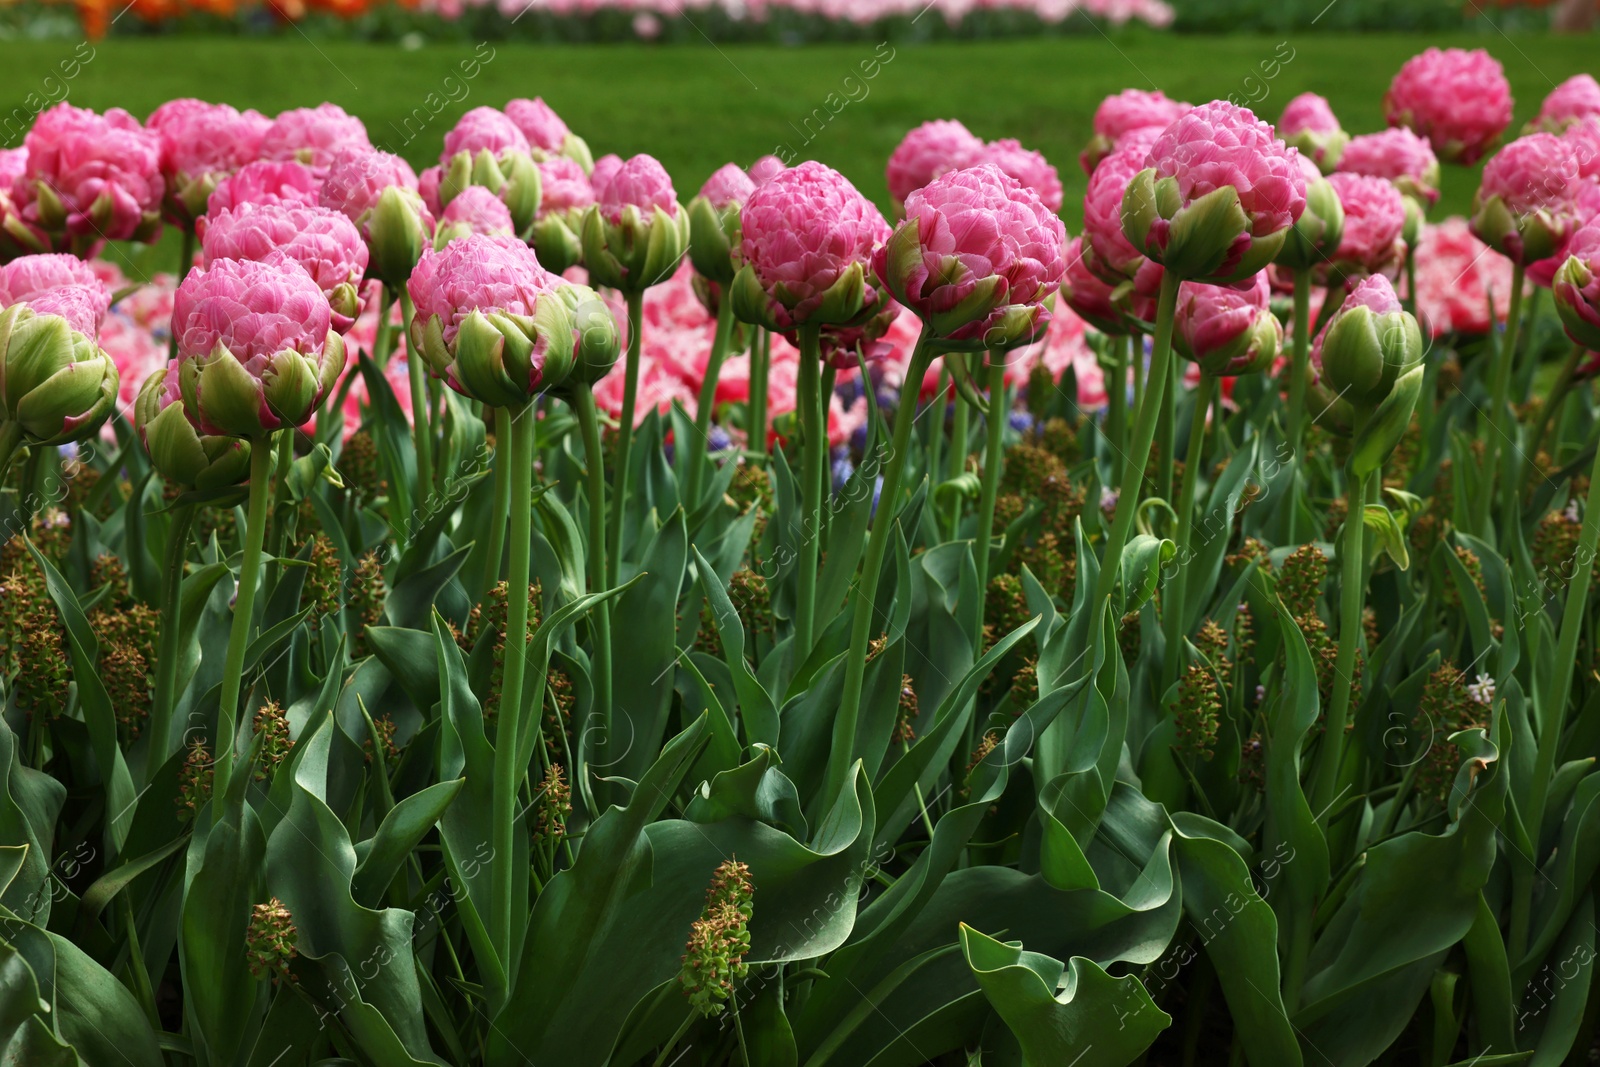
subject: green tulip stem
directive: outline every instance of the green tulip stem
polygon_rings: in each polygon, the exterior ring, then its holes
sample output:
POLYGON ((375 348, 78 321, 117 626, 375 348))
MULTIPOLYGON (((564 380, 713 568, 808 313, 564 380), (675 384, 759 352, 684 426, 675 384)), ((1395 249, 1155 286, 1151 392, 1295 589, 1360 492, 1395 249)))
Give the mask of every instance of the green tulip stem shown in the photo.
MULTIPOLYGON (((896 520, 902 479, 921 386, 934 355, 925 331, 916 344, 904 378, 894 420, 892 443, 886 457, 879 451, 864 459, 864 464, 884 463, 883 480, 874 513, 867 549, 858 585, 854 590, 850 649, 845 662, 845 676, 838 715, 835 720, 822 803, 830 806, 847 782, 856 747, 855 742, 860 710, 867 649, 870 639, 880 574, 896 520)), ((933 403, 942 405, 943 397, 936 397, 933 403)))
POLYGON ((495 440, 493 474, 493 510, 491 515, 483 577, 481 587, 483 596, 487 597, 498 581, 503 560, 506 526, 508 515, 511 467, 511 443, 512 425, 510 411, 503 407, 494 407, 493 412, 495 440))
POLYGON ((154 699, 151 710, 149 751, 146 780, 152 779, 169 755, 170 726, 177 699, 178 643, 182 609, 181 592, 184 568, 190 535, 198 505, 182 503, 173 510, 166 541, 162 582, 154 699))
MULTIPOLYGON (((945 478, 949 481, 957 480, 964 472, 970 445, 970 422, 971 406, 961 392, 957 391, 953 400, 954 407, 949 451, 945 460, 946 466, 945 478)), ((963 498, 960 492, 952 492, 950 496, 946 518, 949 540, 959 540, 963 498)), ((937 471, 931 472, 937 477, 937 471)))
POLYGON ((819 421, 819 439, 822 443, 822 459, 819 472, 819 487, 821 506, 819 516, 819 551, 826 551, 831 513, 832 454, 828 428, 830 424, 831 404, 836 390, 837 369, 830 361, 822 361, 818 413, 819 421))
MULTIPOLYGON (((589 496, 588 527, 590 553, 588 557, 590 593, 598 593, 607 588, 605 482, 599 420, 591 386, 583 381, 573 386, 573 401, 585 451, 587 492, 589 496)), ((589 617, 594 628, 594 648, 592 678, 594 708, 602 722, 603 737, 610 737, 612 672, 611 668, 610 601, 596 608, 589 617)))
POLYGON ((1551 425, 1571 390, 1579 366, 1587 352, 1582 346, 1574 344, 1541 404, 1533 429, 1530 446, 1524 459, 1525 463, 1535 460, 1543 449, 1551 425))
POLYGON ((765 329, 755 328, 750 350, 749 423, 747 430, 747 447, 755 456, 764 458, 767 454, 767 414, 768 406, 767 389, 770 361, 770 335, 765 329))
MULTIPOLYGON (((0 480, 3 480, 22 440, 24 432, 21 423, 8 419, 0 422, 0 480)), ((23 492, 24 497, 27 490, 25 486, 23 492)))
POLYGON ((1186 597, 1188 564, 1192 556, 1190 543, 1193 529, 1193 510, 1208 410, 1218 387, 1218 378, 1202 369, 1195 397, 1184 468, 1176 509, 1176 570, 1165 591, 1162 615, 1165 639, 1165 681, 1168 686, 1178 680, 1184 657, 1181 646, 1185 636, 1183 621, 1187 613, 1186 597))
MULTIPOLYGON (((1494 362, 1491 370, 1489 419, 1492 432, 1487 435, 1482 482, 1473 510, 1473 529, 1481 534, 1489 530, 1491 504, 1495 497, 1495 488, 1500 466, 1502 442, 1511 440, 1516 431, 1515 419, 1509 416, 1509 388, 1516 356, 1518 332, 1521 314, 1524 267, 1514 262, 1506 326, 1493 351, 1494 362)), ((1516 521, 1511 515, 1506 515, 1506 522, 1516 521)))
POLYGON ((944 434, 948 400, 951 387, 951 373, 946 365, 941 365, 937 378, 937 388, 932 404, 934 411, 927 432, 928 437, 926 449, 927 469, 931 478, 935 478, 943 466, 944 434))
POLYGON ((985 453, 982 471, 978 523, 974 545, 978 595, 973 633, 976 648, 981 652, 984 606, 989 577, 989 568, 993 537, 994 515, 999 482, 1003 471, 1004 453, 1003 435, 1006 423, 1006 401, 1004 352, 992 352, 988 368, 989 412, 986 423, 985 453))
POLYGON ((1126 435, 1128 370, 1130 346, 1128 337, 1124 335, 1114 335, 1109 338, 1111 349, 1112 365, 1107 388, 1108 406, 1106 425, 1106 435, 1120 452, 1113 464, 1113 486, 1120 488, 1126 476, 1123 458, 1120 453, 1121 444, 1126 435))
POLYGON ((1121 556, 1131 533, 1160 412, 1167 407, 1167 388, 1171 378, 1173 324, 1179 281, 1174 274, 1163 274, 1157 312, 1157 326, 1150 366, 1143 395, 1137 408, 1133 426, 1134 437, 1127 458, 1127 476, 1119 492, 1111 530, 1103 553, 1091 608, 1094 618, 1111 595, 1119 578, 1121 556))
MULTIPOLYGON (((418 507, 426 506, 432 496, 434 484, 433 439, 431 424, 432 409, 421 353, 411 353, 408 348, 406 361, 411 400, 412 418, 412 431, 415 455, 417 493, 414 499, 418 507)), ((407 292, 402 288, 400 295, 403 321, 409 321, 413 313, 411 301, 407 292)))
POLYGON ((815 597, 821 514, 821 496, 826 430, 825 415, 818 416, 822 402, 820 379, 820 324, 806 322, 798 328, 800 354, 798 371, 797 400, 802 451, 801 487, 802 491, 801 525, 798 531, 797 588, 795 611, 793 663, 797 669, 811 652, 815 619, 815 597))
MULTIPOLYGON (((1143 334, 1135 332, 1128 335, 1127 340, 1132 381, 1132 411, 1137 414, 1142 403, 1147 377, 1143 334)), ((1122 458, 1122 476, 1118 484, 1118 489, 1122 489, 1128 474, 1125 454, 1122 458)))
POLYGON ((619 426, 611 510, 608 515, 609 533, 607 547, 608 587, 618 584, 620 569, 622 529, 629 489, 631 448, 640 369, 642 321, 642 292, 632 291, 626 295, 628 318, 628 344, 624 372, 624 396, 619 426))
POLYGON ((1288 507, 1287 544, 1298 545, 1297 525, 1299 457, 1303 439, 1305 399, 1309 381, 1309 352, 1310 330, 1309 313, 1310 275, 1308 270, 1296 269, 1293 273, 1293 334, 1287 418, 1290 459, 1295 469, 1291 474, 1288 507))
POLYGON ((691 512, 699 502, 703 470, 706 462, 711 416, 715 403, 716 389, 732 331, 733 319, 730 299, 725 298, 719 301, 716 328, 703 379, 697 398, 694 426, 696 432, 688 442, 686 505, 691 512))
MULTIPOLYGON (((1340 570, 1340 610, 1335 672, 1321 747, 1318 753, 1312 781, 1311 804, 1325 827, 1336 798, 1335 790, 1344 751, 1344 736, 1350 708, 1358 655, 1363 639, 1362 617, 1365 599, 1364 542, 1364 513, 1368 482, 1374 475, 1352 475, 1346 486, 1346 516, 1342 526, 1338 551, 1340 570)), ((1366 415, 1357 408, 1354 435, 1359 437, 1366 415)))
POLYGON ((518 742, 522 732, 522 692, 527 657, 528 597, 530 565, 534 408, 531 402, 511 414, 510 513, 509 569, 504 660, 500 699, 496 712, 492 821, 495 878, 492 888, 491 938, 506 963, 512 959, 511 933, 513 908, 519 905, 512 899, 515 883, 514 823, 519 806, 518 787, 526 765, 518 766, 518 742))
POLYGON ((1181 370, 1176 361, 1169 358, 1165 386, 1165 402, 1157 411, 1157 472, 1156 495, 1163 500, 1171 501, 1172 496, 1176 444, 1175 411, 1178 393, 1182 383, 1181 370))
MULTIPOLYGON (((237 727, 244 656, 252 627, 254 602, 263 551, 274 452, 265 436, 251 441, 251 462, 245 544, 242 559, 229 641, 224 664, 217 733, 213 796, 219 798, 226 795, 234 757, 233 749, 237 727)), ((217 816, 221 817, 221 802, 216 805, 217 816)))
POLYGON ((393 291, 387 284, 383 284, 380 289, 379 303, 372 359, 378 368, 382 369, 386 367, 393 342, 393 328, 390 321, 390 312, 395 296, 393 291))
MULTIPOLYGON (((1597 450, 1587 492, 1578 548, 1572 560, 1555 659, 1547 688, 1538 704, 1538 735, 1524 826, 1529 839, 1538 850, 1550 782, 1564 726, 1574 670, 1578 661, 1578 646, 1585 619, 1597 548, 1600 544, 1600 450, 1597 450)), ((1533 884, 1540 857, 1536 854, 1513 867, 1514 890, 1509 960, 1519 964, 1526 949, 1533 884)))
POLYGON ((276 445, 274 452, 275 469, 269 525, 271 536, 267 551, 269 561, 267 588, 274 588, 278 580, 279 567, 278 560, 283 556, 288 530, 288 519, 287 507, 290 497, 288 482, 293 460, 294 447, 293 443, 294 427, 287 426, 275 433, 276 445))

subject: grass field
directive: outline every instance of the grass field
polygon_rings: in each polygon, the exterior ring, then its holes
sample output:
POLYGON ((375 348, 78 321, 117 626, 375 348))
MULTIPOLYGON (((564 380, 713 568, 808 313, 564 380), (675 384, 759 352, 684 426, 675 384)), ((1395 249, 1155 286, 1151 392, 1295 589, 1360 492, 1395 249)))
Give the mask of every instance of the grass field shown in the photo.
MULTIPOLYGON (((907 128, 929 117, 958 117, 984 138, 1013 136, 1042 151, 1058 166, 1068 187, 1067 223, 1075 228, 1084 178, 1076 162, 1095 104, 1106 94, 1128 86, 1153 87, 1194 102, 1233 94, 1272 121, 1292 95, 1310 88, 1327 96, 1352 132, 1374 129, 1381 123, 1381 95, 1401 62, 1430 43, 1486 47, 1504 64, 1517 99, 1516 125, 1531 115, 1553 84, 1596 65, 1594 37, 1464 35, 1446 40, 1409 35, 1296 35, 1285 41, 1267 37, 1199 37, 1132 33, 977 43, 685 47, 432 44, 411 52, 395 46, 315 40, 293 34, 275 39, 121 38, 85 46, 59 41, 0 43, 0 102, 0 135, 16 145, 33 107, 61 97, 94 109, 120 105, 141 116, 169 97, 194 95, 269 112, 331 99, 365 119, 375 142, 403 154, 419 167, 435 161, 442 136, 466 108, 542 94, 599 153, 649 152, 664 160, 686 200, 717 165, 782 149, 795 158, 818 158, 840 169, 880 203, 886 202, 883 161, 907 128), (75 78, 63 80, 76 51, 81 62, 75 78)), ((1467 211, 1476 178, 1447 169, 1443 210, 1467 211)))

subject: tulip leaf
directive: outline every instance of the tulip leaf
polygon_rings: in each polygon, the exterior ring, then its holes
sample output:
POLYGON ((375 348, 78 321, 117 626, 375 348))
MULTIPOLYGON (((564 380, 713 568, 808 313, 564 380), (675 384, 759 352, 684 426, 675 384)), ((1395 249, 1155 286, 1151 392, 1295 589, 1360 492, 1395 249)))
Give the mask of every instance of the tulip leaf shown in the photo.
POLYGON ((1068 1063, 1085 1067, 1124 1067, 1138 1057, 1171 1022, 1171 1017, 1158 1009, 1136 976, 1113 978, 1091 960, 1073 956, 1065 967, 1053 958, 1024 950, 1020 942, 1000 942, 962 923, 959 933, 966 961, 988 999, 1021 1043, 1025 1064, 1034 1067, 1068 1063))
POLYGON ((382 893, 421 840, 429 833, 461 790, 464 779, 458 778, 437 783, 399 801, 384 818, 377 830, 365 855, 355 870, 352 881, 352 895, 358 904, 369 907, 377 907, 382 893))
MULTIPOLYGON (((651 932, 657 940, 673 933, 674 954, 681 954, 689 922, 672 932, 629 898, 643 881, 650 879, 654 851, 644 833, 675 793, 703 743, 708 721, 703 714, 685 731, 669 741, 639 781, 626 805, 602 812, 589 828, 574 865, 553 877, 540 894, 529 923, 515 980, 490 1032, 486 1062, 491 1067, 528 1061, 570 1064, 576 1066, 601 1063, 635 1000, 671 974, 653 974, 644 967, 637 945, 626 949, 632 966, 619 970, 596 947, 619 922, 643 923, 642 936, 651 932), (613 982, 625 982, 635 991, 630 999, 613 982), (586 985, 596 985, 593 995, 582 995, 586 985)), ((684 901, 680 898, 673 903, 699 910, 701 900, 684 901)), ((711 874, 703 873, 702 888, 711 874)))
POLYGON ((724 660, 730 673, 747 739, 751 744, 777 746, 779 737, 779 722, 777 709, 771 696, 755 677, 744 655, 745 631, 743 621, 710 565, 698 547, 691 546, 701 585, 711 609, 713 623, 721 641, 724 660))
POLYGON ((44 576, 47 588, 65 629, 78 699, 105 789, 105 803, 110 814, 105 827, 107 844, 112 852, 120 850, 129 830, 137 799, 131 776, 118 741, 116 714, 99 670, 99 645, 93 630, 69 584, 26 535, 23 542, 44 576))
POLYGON ((1376 542, 1380 550, 1388 554, 1400 570, 1408 570, 1410 562, 1407 541, 1402 523, 1384 505, 1368 503, 1363 508, 1363 526, 1376 535, 1376 542))
POLYGON ((1421 392, 1424 372, 1420 364, 1398 377, 1388 394, 1364 425, 1357 432, 1351 446, 1349 465, 1352 475, 1363 478, 1379 470, 1387 460, 1404 435, 1421 392))

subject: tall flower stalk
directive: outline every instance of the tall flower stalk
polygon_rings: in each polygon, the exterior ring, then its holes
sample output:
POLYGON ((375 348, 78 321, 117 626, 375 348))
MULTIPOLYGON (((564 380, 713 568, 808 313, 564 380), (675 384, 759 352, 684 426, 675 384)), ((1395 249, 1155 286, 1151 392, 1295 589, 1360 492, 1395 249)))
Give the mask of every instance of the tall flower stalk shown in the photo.
POLYGON ((814 636, 816 564, 819 555, 824 485, 827 477, 827 397, 823 396, 821 331, 825 327, 860 324, 879 311, 880 295, 869 282, 869 258, 888 230, 880 214, 842 175, 819 163, 809 162, 781 172, 749 194, 740 214, 739 268, 727 294, 737 318, 773 332, 797 332, 800 348, 796 405, 801 428, 801 512, 796 532, 796 591, 792 661, 797 667, 810 655, 814 636))
MULTIPOLYGON (((1534 133, 1515 140, 1486 162, 1481 184, 1475 196, 1470 225, 1475 236, 1513 261, 1512 284, 1505 331, 1494 350, 1490 394, 1490 422, 1494 432, 1487 435, 1483 479, 1472 513, 1475 530, 1490 534, 1490 508, 1495 499, 1505 442, 1515 445, 1517 431, 1509 407, 1509 386, 1515 369, 1526 266, 1558 254, 1577 225, 1576 195, 1580 186, 1579 163, 1570 143, 1550 133, 1534 133)), ((1504 501, 1510 509, 1504 517, 1507 524, 1516 522, 1516 487, 1505 483, 1504 501)))
MULTIPOLYGON (((333 310, 317 280, 296 262, 279 257, 268 262, 218 259, 189 274, 174 296, 173 327, 180 337, 179 355, 153 393, 147 382, 145 434, 154 456, 158 450, 152 439, 158 417, 169 420, 160 434, 161 447, 184 448, 183 461, 196 470, 212 452, 205 437, 236 437, 249 442, 249 493, 244 548, 223 675, 216 737, 216 785, 224 793, 233 769, 244 658, 250 636, 265 539, 274 456, 272 437, 308 422, 337 381, 345 365, 344 341, 332 327, 333 310), (247 304, 255 314, 241 317, 233 312, 247 304), (178 421, 185 420, 197 434, 185 435, 178 421)), ((236 466, 206 473, 208 478, 237 479, 236 466)), ((238 463, 225 449, 216 449, 216 462, 238 463)))
MULTIPOLYGON (((980 351, 1009 349, 1038 340, 1050 323, 1045 303, 1054 295, 1065 272, 1065 230, 1057 216, 1046 209, 1037 195, 989 163, 946 174, 907 196, 904 219, 874 256, 874 271, 895 299, 918 315, 924 326, 904 377, 887 467, 856 594, 845 677, 823 796, 833 798, 844 786, 854 752, 866 658, 881 570, 900 500, 901 481, 918 394, 932 360, 940 350, 980 351), (986 264, 992 273, 980 275, 967 264, 986 264)), ((1003 376, 999 393, 991 395, 991 426, 1003 419, 1003 376)), ((980 553, 987 547, 987 531, 979 529, 980 553)))
POLYGON ((631 472, 631 440, 637 402, 643 327, 643 294, 648 288, 669 279, 688 247, 690 231, 689 213, 678 203, 672 182, 661 164, 647 154, 630 158, 597 190, 598 200, 585 212, 582 229, 583 258, 593 283, 618 289, 626 298, 628 311, 628 346, 625 367, 624 392, 607 550, 610 584, 615 584, 620 570, 622 530, 631 472))
POLYGON ((1195 498, 1209 409, 1219 395, 1219 380, 1268 369, 1282 346, 1282 328, 1269 307, 1270 290, 1265 271, 1254 276, 1248 289, 1188 282, 1181 285, 1174 320, 1174 342, 1181 354, 1199 364, 1200 382, 1195 394, 1183 475, 1176 503, 1175 536, 1178 566, 1164 593, 1163 618, 1167 652, 1165 678, 1167 686, 1177 682, 1185 660, 1182 646, 1186 635, 1185 623, 1189 616, 1188 592, 1189 562, 1194 556, 1192 541, 1195 498))
POLYGON ((1423 341, 1416 319, 1405 311, 1387 278, 1376 274, 1357 285, 1317 339, 1313 360, 1321 377, 1318 384, 1347 405, 1352 434, 1345 495, 1346 516, 1339 540, 1340 586, 1339 630, 1334 679, 1325 719, 1325 729, 1313 771, 1310 794, 1311 805, 1326 821, 1335 800, 1345 752, 1345 733, 1364 635, 1362 623, 1366 586, 1365 535, 1368 511, 1384 507, 1369 500, 1369 490, 1381 476, 1382 465, 1405 431, 1421 390, 1423 341))

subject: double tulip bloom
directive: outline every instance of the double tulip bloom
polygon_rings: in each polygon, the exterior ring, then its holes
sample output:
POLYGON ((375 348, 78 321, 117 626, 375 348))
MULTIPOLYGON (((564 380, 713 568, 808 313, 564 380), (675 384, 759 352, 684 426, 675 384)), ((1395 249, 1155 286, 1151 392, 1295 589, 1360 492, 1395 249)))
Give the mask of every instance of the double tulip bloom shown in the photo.
POLYGON ((1198 364, 1204 372, 1220 378, 1268 369, 1282 345, 1282 327, 1270 309, 1270 289, 1265 272, 1256 275, 1245 289, 1186 281, 1180 286, 1174 320, 1174 344, 1180 353, 1198 364))
POLYGON ((1156 138, 1143 168, 1128 185, 1122 204, 1122 227, 1132 246, 1180 278, 1224 284, 1247 278, 1267 266, 1285 242, 1288 230, 1305 209, 1305 180, 1292 153, 1275 135, 1271 127, 1245 109, 1217 100, 1187 112, 1156 138))
POLYGON ((1329 280, 1348 283, 1373 274, 1396 275, 1404 257, 1407 214, 1405 199, 1396 187, 1384 179, 1342 172, 1330 176, 1325 180, 1338 198, 1342 220, 1341 234, 1336 246, 1318 271, 1329 280))
POLYGON ((585 174, 593 169, 594 164, 588 145, 582 138, 571 132, 564 120, 540 98, 514 99, 505 104, 504 114, 523 134, 536 161, 542 164, 554 158, 564 158, 576 163, 585 174))
POLYGON ((1037 194, 989 163, 949 173, 910 195, 905 205, 906 217, 875 256, 875 272, 896 299, 920 317, 929 333, 945 347, 969 350, 1006 349, 1037 340, 1050 320, 1046 304, 1056 291, 1065 270, 1065 230, 1059 218, 1044 205, 1037 194))
POLYGON ((1407 61, 1397 73, 1382 102, 1389 125, 1407 127, 1429 140, 1436 154, 1445 161, 1470 166, 1493 148, 1511 120, 1512 96, 1501 65, 1482 49, 1472 50, 1431 48, 1407 61))
POLYGON ((634 295, 671 277, 688 246, 690 225, 687 213, 678 201, 669 175, 657 160, 647 155, 636 155, 621 165, 602 185, 596 185, 596 202, 585 210, 582 227, 583 259, 592 281, 634 295))
POLYGON ((260 158, 268 161, 300 163, 308 167, 319 181, 324 178, 340 153, 348 149, 371 151, 373 147, 363 123, 333 103, 324 103, 314 108, 293 109, 279 114, 261 137, 260 158))
POLYGON ((193 227, 196 219, 207 211, 207 201, 219 183, 260 156, 261 141, 273 121, 252 110, 241 112, 227 104, 213 104, 194 99, 177 99, 161 105, 148 119, 145 127, 156 132, 160 143, 160 168, 165 184, 165 217, 187 230, 193 227))
POLYGON ((526 245, 514 238, 473 235, 458 238, 442 250, 425 252, 406 284, 416 312, 408 325, 410 350, 422 354, 432 371, 458 392, 494 407, 520 408, 544 389, 563 383, 574 368, 576 349, 572 311, 556 290, 560 280, 546 271, 526 245))
POLYGON ((1123 146, 1131 135, 1144 133, 1149 141, 1192 108, 1190 104, 1169 99, 1162 92, 1128 89, 1104 99, 1098 107, 1092 121, 1094 135, 1080 155, 1080 163, 1086 174, 1093 174, 1105 157, 1123 146))
POLYGON ((295 262, 279 256, 271 264, 222 258, 188 274, 175 294, 173 316, 178 353, 168 370, 162 407, 181 399, 186 417, 202 435, 222 435, 258 440, 283 427, 297 427, 306 423, 335 384, 346 363, 343 339, 332 329, 330 304, 316 280, 295 262))
POLYGON ((1548 133, 1535 133, 1513 141, 1488 161, 1473 206, 1471 225, 1475 236, 1522 266, 1556 255, 1578 222, 1575 203, 1580 181, 1577 160, 1568 141, 1548 133))
POLYGON ((1288 146, 1296 148, 1303 156, 1307 157, 1325 174, 1335 170, 1350 137, 1343 129, 1326 99, 1314 93, 1307 92, 1293 98, 1286 106, 1277 126, 1277 131, 1288 146))
POLYGON ((120 381, 114 363, 97 343, 99 327, 111 300, 104 287, 81 262, 70 256, 44 255, 18 258, 0 272, 0 345, 0 469, 18 442, 41 446, 82 439, 97 430, 114 407, 120 381))
POLYGON ((441 210, 468 186, 483 186, 500 198, 509 210, 519 234, 526 233, 536 219, 541 197, 541 177, 525 135, 505 114, 490 107, 478 107, 467 112, 444 139, 438 190, 438 205, 441 210))
POLYGON ((367 248, 369 273, 393 288, 405 283, 422 253, 434 240, 435 220, 418 191, 418 180, 412 168, 400 157, 387 153, 354 149, 341 152, 331 166, 319 194, 320 205, 341 214, 355 226, 367 248))
POLYGON ((100 114, 62 102, 39 115, 23 141, 27 153, 24 171, 13 185, 14 209, 3 222, 7 244, 20 253, 60 250, 88 256, 106 240, 150 240, 159 232, 165 187, 161 171, 161 142, 158 133, 146 129, 126 111, 114 108, 100 114))
POLYGON ((886 181, 897 212, 902 210, 906 199, 914 192, 945 173, 972 165, 982 157, 987 146, 959 120, 930 120, 909 131, 891 154, 886 167, 886 181))
POLYGON ((509 210, 495 195, 482 187, 472 186, 456 196, 444 210, 439 222, 434 241, 434 248, 443 248, 456 239, 472 234, 487 236, 516 237, 516 231, 509 210))
POLYGON ((1600 83, 1589 73, 1581 73, 1571 77, 1559 85, 1547 95, 1536 118, 1528 124, 1525 132, 1545 132, 1560 133, 1585 118, 1600 117, 1600 83))
POLYGON ((368 250, 360 232, 346 216, 329 208, 281 204, 249 206, 210 218, 202 243, 204 265, 224 260, 248 260, 277 265, 285 261, 298 265, 313 279, 329 303, 331 327, 339 334, 348 332, 361 308, 359 287, 368 267, 368 250))
POLYGON ((873 253, 889 234, 881 213, 842 175, 818 162, 809 161, 781 173, 749 195, 741 215, 740 265, 731 287, 734 314, 742 320, 784 334, 806 324, 848 324, 862 321, 876 311, 881 298, 870 277, 873 253))

